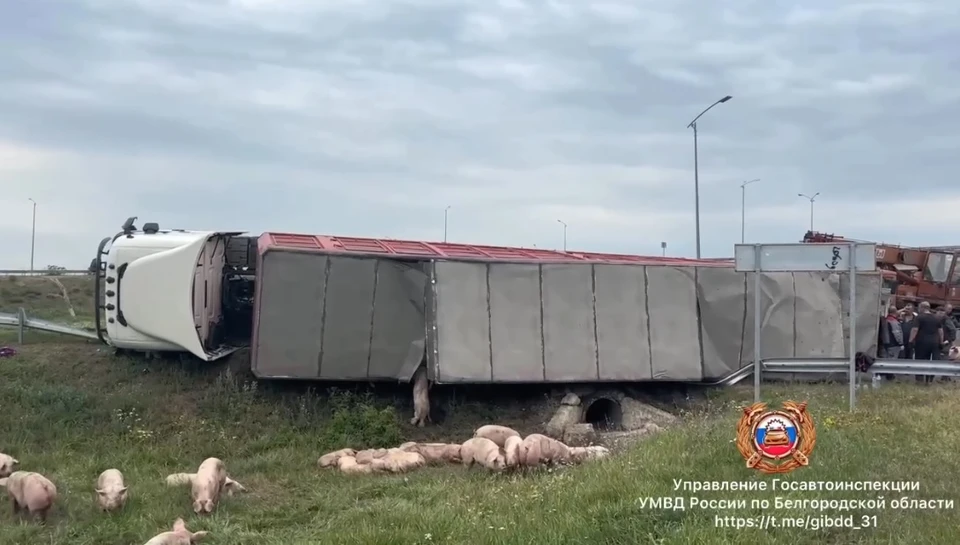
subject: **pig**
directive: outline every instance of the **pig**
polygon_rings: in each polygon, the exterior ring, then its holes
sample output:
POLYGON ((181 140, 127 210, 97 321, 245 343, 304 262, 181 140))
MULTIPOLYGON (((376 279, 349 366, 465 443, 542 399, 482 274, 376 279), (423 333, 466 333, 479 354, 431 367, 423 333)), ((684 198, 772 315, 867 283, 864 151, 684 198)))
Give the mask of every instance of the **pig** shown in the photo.
POLYGON ((355 456, 357 463, 362 464, 369 464, 372 460, 382 458, 392 452, 399 452, 402 450, 398 448, 381 449, 368 449, 357 452, 355 456))
POLYGON ((227 496, 232 496, 236 493, 246 493, 247 489, 243 485, 227 476, 224 482, 224 486, 227 496))
POLYGON ((516 431, 506 426, 494 425, 484 425, 476 430, 473 437, 476 438, 481 437, 486 438, 494 442, 500 448, 504 448, 507 437, 520 437, 520 434, 516 431))
MULTIPOLYGON (((166 484, 169 486, 181 486, 193 483, 196 473, 177 473, 166 476, 166 484)), ((236 493, 244 493, 248 491, 243 485, 227 476, 224 482, 224 489, 228 496, 232 496, 236 493)))
POLYGON ((428 393, 429 385, 425 366, 421 366, 415 373, 412 380, 413 384, 413 395, 414 415, 410 422, 411 425, 415 425, 419 427, 424 427, 426 422, 430 422, 430 406, 428 393))
POLYGON ((574 463, 580 463, 586 461, 596 460, 606 458, 609 454, 609 450, 602 446, 589 446, 585 447, 569 447, 569 462, 574 463))
POLYGON ((371 464, 359 464, 354 456, 342 456, 337 462, 339 470, 346 474, 368 474, 372 473, 373 469, 371 464))
POLYGON ((166 482, 168 486, 180 486, 190 484, 192 484, 195 473, 174 473, 176 474, 171 474, 166 477, 166 482))
POLYGON ((178 518, 174 523, 172 531, 163 532, 150 539, 145 545, 193 545, 199 542, 200 540, 208 535, 207 531, 191 532, 186 528, 185 523, 182 518, 178 518))
POLYGON ((191 494, 193 501, 193 509, 196 514, 211 513, 218 503, 226 481, 226 470, 223 462, 217 458, 208 458, 202 462, 191 482, 191 494))
POLYGON ((527 467, 534 467, 538 466, 542 463, 548 464, 567 463, 570 459, 570 447, 554 439, 541 434, 532 434, 524 438, 520 446, 518 458, 520 466, 527 467))
POLYGON ((461 445, 461 459, 462 463, 465 467, 469 467, 476 463, 490 470, 499 471, 505 469, 505 462, 504 457, 499 448, 494 442, 489 439, 481 437, 469 439, 461 445))
POLYGON ((57 498, 57 489, 51 481, 39 473, 20 471, 15 471, 8 477, 0 478, 0 486, 6 487, 8 495, 12 501, 14 515, 19 514, 21 510, 26 510, 29 514, 37 517, 41 522, 45 522, 50 509, 57 498))
POLYGON ((519 464, 519 450, 522 443, 522 438, 518 435, 514 436, 510 436, 506 438, 504 447, 505 459, 505 467, 510 468, 516 468, 519 464))
POLYGON ((19 461, 11 456, 0 452, 0 478, 8 477, 15 471, 16 471, 19 465, 19 461))
POLYGON ((381 458, 375 459, 369 464, 372 471, 395 473, 401 473, 424 466, 426 463, 425 457, 416 452, 396 451, 398 452, 392 452, 381 458))
POLYGON ((336 466, 339 459, 344 456, 356 456, 356 450, 349 448, 346 448, 328 453, 322 456, 318 459, 318 466, 321 468, 332 467, 336 466))
POLYGON ((125 485, 122 473, 116 469, 107 469, 99 475, 96 488, 98 504, 103 512, 114 511, 123 507, 127 500, 127 495, 128 487, 125 485))
POLYGON ((374 459, 384 457, 387 453, 387 449, 380 448, 378 449, 366 449, 356 452, 354 456, 358 464, 369 464, 374 459))
POLYGON ((461 463, 461 458, 460 453, 461 445, 457 444, 435 443, 406 443, 399 447, 402 451, 418 453, 424 457, 426 464, 455 463, 461 463))

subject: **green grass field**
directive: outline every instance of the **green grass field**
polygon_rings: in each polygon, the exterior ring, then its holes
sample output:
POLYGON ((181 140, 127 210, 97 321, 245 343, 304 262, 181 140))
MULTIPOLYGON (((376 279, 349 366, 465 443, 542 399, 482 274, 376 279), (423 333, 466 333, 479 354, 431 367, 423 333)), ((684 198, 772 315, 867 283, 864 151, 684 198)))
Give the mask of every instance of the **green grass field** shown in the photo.
MULTIPOLYGON (((952 383, 923 388, 907 382, 864 392, 857 413, 847 413, 844 385, 765 385, 765 400, 776 406, 785 399, 807 400, 819 434, 809 467, 780 478, 789 481, 919 481, 919 491, 773 492, 675 492, 674 481, 773 481, 746 468, 733 443, 740 406, 751 402, 752 390, 738 388, 712 392, 700 406, 683 414, 683 423, 599 463, 520 475, 497 475, 455 467, 427 469, 401 476, 346 476, 314 466, 319 454, 344 446, 392 446, 425 433, 406 424, 408 414, 395 411, 392 401, 344 393, 329 394, 254 384, 246 375, 223 366, 204 369, 189 364, 117 358, 95 343, 47 340, 18 347, 18 356, 0 360, 0 450, 21 459, 22 469, 41 472, 57 483, 61 498, 46 527, 16 520, 7 506, 0 510, 0 544, 140 545, 182 516, 192 530, 208 530, 210 544, 378 544, 692 544, 956 544, 960 517, 955 509, 889 509, 890 500, 902 497, 960 500, 960 437, 952 427, 960 407, 960 393, 952 383), (709 499, 794 499, 871 499, 884 495, 887 509, 849 511, 734 509, 645 509, 640 498, 688 496, 709 499), (188 489, 167 488, 162 480, 169 473, 192 470, 208 455, 224 458, 230 474, 251 491, 225 500, 211 517, 193 515, 188 489), (767 514, 784 517, 829 516, 875 517, 877 528, 769 529, 717 527, 715 516, 754 517, 767 514), (93 487, 99 471, 115 466, 125 474, 132 496, 124 511, 107 516, 96 509, 93 487)), ((470 435, 467 427, 448 426, 428 433, 462 441, 470 435)))
MULTIPOLYGON (((54 321, 77 328, 94 330, 93 276, 56 276, 42 277, 0 276, 0 313, 15 314, 21 307, 27 311, 28 317, 54 321)), ((59 337, 41 332, 30 332, 28 338, 33 342, 58 341, 59 337)), ((0 328, 0 343, 16 340, 17 334, 13 328, 0 328)))

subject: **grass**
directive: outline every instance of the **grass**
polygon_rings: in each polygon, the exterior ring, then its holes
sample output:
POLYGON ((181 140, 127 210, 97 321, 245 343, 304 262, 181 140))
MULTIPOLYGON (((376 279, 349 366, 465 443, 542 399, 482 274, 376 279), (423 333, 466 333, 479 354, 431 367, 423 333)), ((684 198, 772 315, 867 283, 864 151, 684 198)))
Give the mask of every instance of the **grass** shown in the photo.
MULTIPOLYGON (((42 472, 56 482, 62 498, 46 527, 16 522, 8 508, 0 509, 0 544, 127 545, 143 543, 182 515, 191 529, 211 531, 210 544, 336 544, 417 545, 436 544, 731 544, 955 544, 960 517, 955 510, 858 510, 841 514, 876 515, 877 529, 771 530, 716 528, 714 516, 821 515, 822 511, 709 510, 658 510, 641 507, 639 498, 689 496, 712 499, 833 499, 872 499, 873 492, 675 492, 674 481, 773 481, 746 469, 732 441, 740 406, 752 401, 750 388, 714 391, 683 416, 683 423, 600 463, 523 475, 497 475, 454 467, 432 468, 401 476, 346 476, 314 466, 319 454, 347 445, 358 447, 389 446, 425 433, 408 426, 391 401, 343 391, 321 392, 256 383, 230 366, 207 367, 184 363, 116 358, 94 344, 61 342, 25 344, 17 356, 0 361, 0 450, 21 459, 23 469, 42 472), (207 456, 223 457, 231 475, 251 491, 224 501, 214 515, 193 516, 187 489, 169 489, 162 482, 166 474, 194 469, 207 456), (124 511, 109 516, 96 511, 93 487, 100 470, 119 467, 131 488, 131 499, 124 511)), ((790 481, 920 481, 920 491, 883 494, 888 502, 897 496, 960 500, 960 438, 953 427, 960 400, 952 383, 923 388, 906 382, 863 393, 857 413, 847 413, 844 385, 764 385, 765 399, 775 405, 786 399, 807 399, 819 436, 809 467, 780 478, 790 481)), ((430 438, 466 439, 470 428, 463 422, 429 430, 430 438)), ((459 405, 450 418, 467 409, 459 405)))
MULTIPOLYGON (((77 328, 94 330, 94 288, 92 276, 58 276, 44 277, 0 276, 0 313, 15 314, 20 307, 26 310, 28 317, 54 321, 77 328), (64 287, 62 291, 57 283, 64 287)), ((55 342, 59 340, 58 336, 32 330, 26 332, 27 338, 35 342, 55 342)), ((18 337, 14 328, 0 328, 0 343, 13 341, 18 337)))
POLYGON ((48 320, 71 321, 92 321, 94 317, 93 293, 94 289, 92 276, 57 276, 39 277, 7 276, 0 278, 0 312, 14 313, 21 307, 26 309, 29 316, 48 320), (62 292, 56 282, 63 284, 76 317, 71 316, 62 292))

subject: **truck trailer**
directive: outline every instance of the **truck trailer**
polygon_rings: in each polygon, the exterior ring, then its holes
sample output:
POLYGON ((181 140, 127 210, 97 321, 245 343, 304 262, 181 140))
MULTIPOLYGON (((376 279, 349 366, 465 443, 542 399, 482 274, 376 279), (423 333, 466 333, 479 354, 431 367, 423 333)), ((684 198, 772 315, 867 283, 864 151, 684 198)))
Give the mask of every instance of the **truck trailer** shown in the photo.
MULTIPOLYGON (((125 351, 187 353, 208 362, 249 347, 252 372, 259 378, 355 381, 409 381, 422 366, 431 382, 444 383, 558 383, 716 380, 736 371, 752 361, 752 283, 734 269, 732 260, 707 260, 269 232, 256 235, 238 231, 198 231, 162 228, 154 222, 136 228, 136 217, 128 219, 117 234, 101 241, 94 261, 97 337, 105 344, 125 351)), ((850 280, 809 273, 777 273, 764 278, 764 355, 770 357, 843 357, 848 347, 842 309, 850 280)), ((867 352, 875 341, 878 316, 879 275, 858 275, 857 300, 862 299, 858 350, 867 352)))

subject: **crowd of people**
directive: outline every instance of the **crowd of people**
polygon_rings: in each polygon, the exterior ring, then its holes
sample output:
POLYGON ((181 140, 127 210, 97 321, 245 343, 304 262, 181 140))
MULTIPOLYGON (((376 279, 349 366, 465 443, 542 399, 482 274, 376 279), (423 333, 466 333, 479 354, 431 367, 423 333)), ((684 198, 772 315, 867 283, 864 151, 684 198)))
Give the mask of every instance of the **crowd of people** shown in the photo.
MULTIPOLYGON (((949 304, 933 310, 928 302, 921 302, 915 309, 913 303, 906 303, 900 310, 893 303, 888 307, 886 315, 881 323, 878 346, 878 357, 882 359, 903 359, 936 360, 945 359, 952 345, 957 339, 957 322, 953 315, 953 307, 949 304)), ((932 375, 921 378, 926 382, 933 382, 932 375)))

